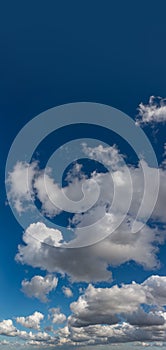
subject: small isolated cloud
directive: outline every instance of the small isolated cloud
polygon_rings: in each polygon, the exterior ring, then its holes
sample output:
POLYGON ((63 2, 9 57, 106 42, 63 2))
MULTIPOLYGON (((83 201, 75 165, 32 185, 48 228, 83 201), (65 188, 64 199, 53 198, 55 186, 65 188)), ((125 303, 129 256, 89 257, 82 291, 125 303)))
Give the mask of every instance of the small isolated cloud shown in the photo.
POLYGON ((62 290, 64 294, 67 298, 73 297, 73 293, 71 289, 68 287, 63 286, 62 290))
POLYGON ((51 291, 56 289, 58 281, 58 280, 59 279, 52 275, 47 275, 44 277, 37 275, 30 280, 31 281, 25 280, 23 280, 21 286, 22 284, 22 291, 29 297, 34 297, 42 301, 43 302, 47 302, 48 300, 47 296, 51 291))
POLYGON ((21 317, 16 317, 16 322, 27 328, 39 330, 40 328, 40 322, 44 319, 44 315, 41 313, 36 311, 35 313, 34 311, 34 314, 24 317, 23 316, 21 317))
POLYGON ((52 323, 55 324, 61 324, 65 322, 66 320, 66 315, 62 313, 61 314, 60 308, 52 308, 48 311, 50 311, 50 318, 52 319, 52 323))
POLYGON ((142 125, 158 123, 162 123, 166 122, 166 98, 151 96, 149 99, 149 103, 147 104, 140 103, 138 109, 138 114, 136 118, 136 124, 138 125, 142 125))

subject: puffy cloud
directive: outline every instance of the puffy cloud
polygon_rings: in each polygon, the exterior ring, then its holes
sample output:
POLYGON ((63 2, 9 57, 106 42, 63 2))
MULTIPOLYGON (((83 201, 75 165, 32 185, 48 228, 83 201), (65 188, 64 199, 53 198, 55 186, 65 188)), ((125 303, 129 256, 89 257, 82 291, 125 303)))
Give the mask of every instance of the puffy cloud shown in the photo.
POLYGON ((41 223, 30 225, 30 227, 24 232, 23 239, 26 245, 19 246, 19 252, 16 257, 17 261, 28 264, 34 267, 39 267, 46 270, 50 272, 59 272, 63 274, 67 273, 70 277, 71 275, 73 280, 83 280, 88 281, 95 280, 106 279, 110 278, 110 272, 106 271, 107 263, 102 260, 99 267, 98 261, 98 257, 93 256, 93 252, 90 248, 84 249, 69 249, 61 248, 59 242, 61 238, 59 230, 56 239, 56 230, 51 230, 52 236, 50 236, 50 230, 45 225, 41 223), (41 235, 40 228, 44 226, 41 235), (40 239, 41 236, 41 240, 35 239, 36 235, 40 239), (89 259, 85 258, 85 251, 89 259), (51 245, 55 245, 59 248, 54 247, 51 245), (47 243, 45 244, 41 243, 41 241, 47 243))
POLYGON ((6 320, 4 320, 0 322, 0 334, 2 335, 11 336, 15 336, 17 334, 17 330, 15 326, 14 328, 13 321, 10 319, 6 320))
POLYGON ((106 324, 111 325, 116 324, 123 319, 124 320, 131 325, 142 327, 157 326, 161 326, 165 324, 165 314, 163 311, 163 306, 166 305, 166 295, 165 291, 166 285, 166 276, 152 276, 140 284, 135 283, 123 285, 120 288, 116 285, 109 288, 96 288, 90 284, 84 294, 79 297, 77 301, 71 303, 71 308, 72 314, 69 318, 69 324, 73 327, 82 327, 99 324, 106 324), (142 305, 147 305, 150 312, 146 312, 142 307, 142 305))
MULTIPOLYGON (((104 147, 100 145, 98 147, 92 148, 84 144, 83 147, 85 154, 96 159, 109 167, 113 170, 107 173, 93 173, 90 179, 79 178, 75 180, 75 172, 73 181, 65 188, 65 193, 74 200, 79 200, 82 192, 82 184, 85 179, 87 187, 90 189, 92 180, 98 184, 100 188, 100 195, 95 205, 84 214, 75 214, 72 223, 74 230, 75 236, 73 240, 66 244, 66 247, 71 249, 66 249, 62 246, 63 236, 60 231, 47 227, 44 223, 38 222, 29 226, 24 233, 23 238, 25 245, 20 245, 16 260, 23 263, 46 270, 50 273, 57 272, 69 275, 73 281, 80 281, 93 282, 111 279, 111 272, 107 270, 110 265, 116 266, 132 260, 146 268, 152 269, 159 266, 156 256, 158 249, 158 245, 164 243, 165 237, 165 231, 156 227, 152 228, 145 224, 143 228, 136 233, 132 233, 132 225, 134 222, 143 196, 144 180, 142 172, 142 166, 146 167, 146 172, 148 180, 148 195, 141 212, 137 218, 136 224, 138 225, 146 220, 150 206, 153 201, 153 190, 155 186, 154 179, 158 170, 150 167, 144 162, 140 162, 137 167, 129 166, 127 171, 122 161, 123 156, 118 151, 116 147, 104 147), (114 228, 125 214, 126 208, 131 193, 133 197, 132 201, 125 219, 115 231, 114 228), (113 181, 118 189, 116 205, 112 209, 111 204, 114 193, 113 188, 113 181), (72 249, 71 244, 78 246, 88 245, 84 248, 72 249), (132 178, 133 187, 131 188, 131 180, 132 178), (128 172, 130 170, 131 179, 128 172), (94 244, 94 241, 99 243, 94 244)), ((160 169, 160 189, 158 199, 152 215, 152 220, 162 223, 165 219, 166 174, 165 169, 160 169)), ((49 205, 47 201, 50 197, 45 198, 43 182, 43 172, 33 166, 32 174, 36 171, 34 178, 34 184, 43 206, 49 212, 49 205)), ((48 183, 48 192, 52 193, 60 199, 59 189, 51 177, 49 170, 45 175, 45 182, 48 183)), ((90 203, 87 199, 87 206, 90 203)), ((23 166, 27 169, 27 164, 23 166)), ((26 190, 22 192, 26 195, 26 190)), ((54 204, 50 201, 50 206, 54 204)), ((80 167, 76 170, 80 171, 80 167)))
POLYGON ((149 99, 149 103, 147 104, 140 103, 138 109, 139 112, 137 118, 136 117, 136 122, 138 125, 143 124, 162 123, 166 121, 166 99, 164 98, 152 96, 149 99))
POLYGON ((64 210, 73 212, 78 211, 78 201, 82 199, 80 207, 79 211, 87 209, 91 207, 95 201, 97 196, 96 191, 96 187, 93 180, 89 179, 82 175, 80 177, 79 172, 80 166, 75 166, 78 172, 72 171, 67 177, 68 182, 69 180, 68 186, 64 187, 63 191, 57 183, 53 180, 50 168, 46 168, 45 171, 38 168, 37 161, 30 164, 21 161, 16 163, 12 171, 8 174, 7 183, 7 187, 8 197, 11 203, 20 215, 25 211, 33 210, 34 198, 37 197, 41 203, 41 209, 44 214, 50 217, 54 217, 55 216, 64 210), (87 198, 84 201, 82 187, 84 184, 84 189, 88 194, 87 198), (76 176, 78 173, 78 179, 76 176))
POLYGON ((119 319, 119 315, 130 314, 138 310, 139 305, 146 303, 146 294, 144 290, 141 285, 134 283, 130 285, 124 285, 120 288, 116 285, 110 288, 96 288, 91 285, 88 286, 84 295, 80 296, 77 302, 73 302, 71 305, 71 310, 73 314, 69 319, 70 324, 75 327, 85 326, 89 325, 100 324, 114 324, 118 323, 119 319))
POLYGON ((65 322, 66 320, 66 316, 62 313, 60 312, 60 308, 52 308, 49 310, 51 314, 52 323, 57 324, 61 324, 65 322))
POLYGON ((67 298, 73 297, 73 292, 72 291, 69 287, 63 286, 62 290, 64 294, 67 298))
POLYGON ((44 319, 44 315, 42 313, 35 311, 34 314, 24 317, 16 317, 16 322, 21 324, 23 326, 27 328, 30 328, 38 330, 40 329, 40 322, 44 319))
POLYGON ((54 291, 57 286, 58 280, 59 279, 54 276, 50 275, 47 275, 44 277, 37 275, 30 280, 31 281, 25 280, 23 280, 21 286, 22 284, 22 291, 29 297, 34 297, 44 302, 47 302, 48 300, 47 296, 53 289, 54 291))
MULTIPOLYGON (((26 264, 44 269, 51 273, 54 272, 65 273, 71 277, 73 281, 86 281, 86 282, 106 280, 111 279, 111 272, 107 270, 109 265, 117 266, 128 261, 133 260, 147 268, 154 268, 159 266, 155 255, 157 251, 157 243, 162 243, 164 239, 164 230, 159 231, 146 226, 139 232, 133 234, 130 227, 131 223, 125 220, 117 230, 104 240, 94 245, 83 248, 73 249, 75 248, 66 249, 60 245, 60 241, 61 235, 59 231, 47 228, 44 224, 39 223, 30 225, 23 235, 23 239, 26 245, 20 245, 16 260, 24 264, 26 264), (40 240, 35 239, 35 235, 42 241, 46 243, 46 244, 41 243, 40 240)), ((104 231, 109 229, 111 214, 108 214, 102 224, 97 227, 96 234, 102 230, 104 231)), ((92 230, 91 234, 95 234, 95 232, 92 230)))
POLYGON ((166 306, 166 276, 151 275, 143 284, 142 284, 146 290, 150 292, 149 297, 149 301, 152 303, 154 303, 161 306, 166 306))

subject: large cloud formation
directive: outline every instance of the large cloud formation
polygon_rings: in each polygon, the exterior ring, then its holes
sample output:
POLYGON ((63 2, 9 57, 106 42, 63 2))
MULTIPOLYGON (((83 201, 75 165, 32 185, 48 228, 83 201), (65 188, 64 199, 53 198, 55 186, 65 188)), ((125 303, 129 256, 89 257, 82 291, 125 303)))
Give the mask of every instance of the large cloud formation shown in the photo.
MULTIPOLYGON (((0 334, 10 337, 17 337, 30 346, 49 347, 88 347, 93 345, 97 346, 118 343, 137 342, 145 346, 148 342, 160 345, 166 343, 166 276, 153 275, 140 284, 133 282, 129 284, 115 285, 106 288, 96 287, 93 283, 103 281, 112 282, 111 268, 133 260, 144 268, 151 270, 160 268, 160 262, 157 257, 160 245, 164 243, 166 238, 165 223, 166 173, 164 155, 158 170, 151 167, 142 160, 134 165, 127 164, 130 178, 123 161, 124 157, 119 152, 116 146, 103 147, 102 145, 92 148, 83 143, 83 150, 86 157, 95 160, 112 169, 105 173, 92 172, 89 179, 82 171, 81 166, 76 164, 74 169, 67 174, 68 185, 64 189, 65 194, 74 201, 80 200, 82 193, 82 185, 86 181, 86 188, 90 190, 94 180, 100 188, 100 195, 95 205, 84 214, 78 213, 69 219, 69 228, 74 230, 75 236, 73 241, 81 244, 82 240, 87 242, 87 247, 71 248, 69 242, 64 242, 63 230, 47 227, 44 222, 34 222, 23 232, 23 243, 19 245, 15 261, 47 271, 45 277, 37 275, 30 280, 22 280, 22 290, 28 297, 35 297, 42 301, 48 301, 48 294, 56 288, 58 280, 55 274, 67 275, 71 282, 87 282, 89 285, 82 295, 70 305, 71 313, 68 318, 57 306, 49 309, 48 320, 50 324, 42 331, 40 326, 45 316, 37 310, 33 315, 18 317, 14 320, 4 320, 0 322, 0 334), (137 224, 144 222, 144 226, 135 233, 131 229, 137 215, 144 191, 144 179, 142 171, 142 166, 146 167, 149 192, 142 211, 137 218, 137 224), (153 200, 154 177, 159 170, 160 186, 157 201, 152 214, 150 222, 145 222, 150 204, 153 200), (132 201, 126 216, 117 229, 112 231, 113 224, 120 221, 120 217, 125 213, 127 198, 132 193, 132 201), (117 204, 113 209, 111 205, 114 193, 113 182, 117 187, 120 195, 117 199, 117 204), (34 331, 24 331, 17 329, 14 322, 34 331), (96 244, 91 244, 92 237, 96 237, 96 244), (64 324, 64 328, 58 328, 58 324, 64 324)), ((39 168, 36 162, 29 165, 25 162, 18 162, 10 173, 8 178, 9 198, 20 215, 27 210, 30 215, 33 209, 31 205, 35 195, 41 203, 42 212, 51 218, 59 214, 62 210, 56 207, 51 199, 58 199, 61 195, 61 189, 52 177, 50 169, 45 174, 39 168), (28 182, 24 181, 28 173, 28 182)), ((148 105, 140 104, 138 117, 136 123, 140 125, 165 122, 166 118, 166 110, 165 99, 155 99, 152 95, 148 105)), ((72 290, 67 286, 61 288, 66 297, 74 297, 72 290)))
MULTIPOLYGON (((113 168, 113 172, 91 174, 91 178, 97 182, 100 187, 100 195, 98 200, 95 205, 84 214, 75 214, 70 222, 75 228, 75 237, 73 241, 77 243, 87 242, 87 248, 70 249, 66 249, 62 246, 63 234, 58 230, 48 227, 42 222, 31 224, 24 233, 23 238, 25 245, 20 245, 16 260, 26 264, 44 269, 51 273, 54 272, 65 273, 72 278, 73 281, 84 281, 88 282, 95 281, 107 280, 111 278, 111 272, 107 270, 110 265, 117 266, 128 261, 132 260, 146 268, 153 269, 160 266, 156 256, 159 245, 164 243, 165 237, 165 230, 161 227, 161 223, 165 223, 165 207, 164 203, 166 194, 166 172, 164 168, 159 168, 160 182, 160 186, 158 198, 152 214, 151 218, 155 225, 151 226, 144 224, 143 228, 136 233, 132 233, 131 228, 137 214, 142 199, 144 186, 141 163, 136 167, 130 166, 130 174, 132 179, 133 185, 131 190, 130 183, 125 167, 120 164, 121 157, 115 147, 101 147, 91 148, 84 144, 83 146, 85 154, 90 157, 94 157, 106 165, 110 164, 113 168), (126 204, 126 199, 132 189, 132 201, 126 217, 119 227, 112 233, 112 228, 125 212, 126 204), (121 197, 117 198, 117 204, 112 210, 111 203, 113 195, 112 176, 120 190, 121 197), (95 238, 98 243, 91 245, 91 241, 95 238), (101 237, 107 237, 102 240, 101 237), (160 227, 156 224, 160 223, 160 227), (82 230, 80 235, 80 227, 82 230)), ((141 213, 137 220, 137 224, 144 221, 151 203, 154 184, 153 180, 156 169, 145 165, 148 176, 149 188, 148 196, 141 213)), ((81 191, 82 185, 82 178, 76 182, 74 175, 74 180, 67 189, 66 192, 70 192, 74 196, 73 200, 77 200, 81 191), (76 187, 76 191, 72 190, 76 187)), ((43 192, 43 184, 40 182, 43 175, 38 169, 34 179, 38 184, 38 192, 43 192)), ((48 173, 45 181, 49 180, 50 191, 55 193, 58 197, 57 187, 48 173)), ((48 201, 44 196, 40 196, 44 209, 49 208, 48 201)), ((11 187, 15 189, 15 186, 11 182, 11 187)), ((70 242, 65 245, 71 246, 70 242)))
POLYGON ((0 324, 0 334, 9 337, 15 337, 24 341, 26 345, 40 346, 40 348, 49 347, 58 348, 63 346, 65 348, 86 346, 95 345, 103 345, 133 342, 139 346, 156 342, 156 346, 164 345, 166 341, 166 313, 165 309, 166 303, 166 276, 153 275, 140 284, 133 282, 130 284, 117 285, 107 288, 95 287, 90 284, 81 296, 75 301, 70 304, 71 314, 68 318, 61 312, 59 308, 53 308, 49 310, 49 317, 50 327, 47 327, 47 332, 39 329, 40 321, 43 321, 44 317, 40 312, 36 312, 32 315, 23 317, 17 317, 16 322, 27 328, 33 328, 30 332, 17 329, 12 320, 3 320, 0 324), (63 328, 57 328, 57 323, 63 323, 67 321, 63 328))

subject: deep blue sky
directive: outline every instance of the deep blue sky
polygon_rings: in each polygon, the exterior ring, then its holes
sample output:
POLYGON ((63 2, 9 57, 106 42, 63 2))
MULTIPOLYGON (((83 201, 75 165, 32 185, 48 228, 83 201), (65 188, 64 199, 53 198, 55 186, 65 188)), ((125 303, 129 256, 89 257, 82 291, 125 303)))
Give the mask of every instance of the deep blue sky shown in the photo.
MULTIPOLYGON (((55 1, 31 0, 26 2, 18 0, 19 1, 4 1, 0 6, 0 80, 1 160, 1 204, 0 267, 0 276, 2 287, 0 291, 1 307, 1 319, 22 313, 22 309, 31 314, 34 310, 34 306, 44 310, 44 306, 27 298, 26 303, 24 297, 20 291, 20 284, 25 275, 26 267, 13 262, 22 234, 22 229, 12 215, 9 207, 5 206, 6 197, 4 183, 4 174, 6 158, 11 145, 19 130, 30 120, 41 112, 57 105, 73 102, 84 101, 97 102, 110 105, 121 110, 134 118, 138 105, 142 100, 145 104, 151 95, 166 97, 166 27, 165 22, 166 4, 165 0, 115 1, 106 0, 102 1, 95 0, 87 1, 55 1)), ((130 282, 134 277, 141 280, 147 277, 150 273, 135 265, 130 269, 129 265, 123 267, 117 275, 117 282, 125 281, 130 282)), ((29 268, 29 277, 40 271, 29 268)), ((61 304, 60 287, 56 302, 61 304)), ((161 260, 164 255, 164 247, 161 251, 161 260)), ((164 264, 160 273, 165 274, 164 264)))

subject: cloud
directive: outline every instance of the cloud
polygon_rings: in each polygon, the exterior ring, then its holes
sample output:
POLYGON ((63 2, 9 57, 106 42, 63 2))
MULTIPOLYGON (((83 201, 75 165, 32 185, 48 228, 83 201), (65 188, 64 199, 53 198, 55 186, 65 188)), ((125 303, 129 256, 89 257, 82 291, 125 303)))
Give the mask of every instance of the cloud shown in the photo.
POLYGON ((26 210, 31 208, 31 198, 33 198, 32 180, 33 180, 36 175, 37 171, 37 163, 33 161, 32 165, 25 162, 20 162, 18 161, 15 165, 13 169, 13 171, 9 172, 7 181, 8 189, 8 195, 9 201, 11 201, 19 214, 26 211, 26 210))
POLYGON ((65 322, 66 320, 66 315, 60 312, 60 308, 52 308, 48 311, 50 311, 50 316, 52 320, 52 323, 55 324, 61 324, 65 322))
POLYGON ((42 313, 35 311, 34 314, 33 314, 29 316, 23 317, 24 316, 20 317, 16 317, 16 322, 21 324, 23 326, 27 328, 39 330, 40 328, 40 322, 44 319, 44 315, 42 313))
POLYGON ((144 125, 158 123, 164 123, 166 120, 166 99, 164 98, 152 96, 149 99, 149 103, 147 104, 143 104, 142 102, 139 104, 138 111, 139 112, 136 119, 136 124, 140 125, 144 125))
POLYGON ((99 146, 94 147, 90 147, 85 143, 82 144, 83 151, 86 156, 88 156, 88 158, 93 159, 103 164, 107 167, 111 167, 112 170, 117 170, 123 163, 122 161, 124 157, 122 154, 120 154, 118 149, 116 145, 105 147, 104 146, 100 144, 99 146))
POLYGON ((0 323, 0 334, 2 335, 11 336, 15 336, 17 334, 17 330, 15 326, 14 328, 13 321, 9 319, 8 320, 4 320, 1 322, 0 323))
POLYGON ((62 290, 64 294, 67 298, 73 297, 73 292, 72 291, 69 287, 63 286, 62 290))
POLYGON ((156 303, 158 304, 156 305, 166 306, 166 276, 162 276, 154 275, 155 276, 151 276, 142 284, 146 290, 150 292, 149 297, 150 301, 156 303))
POLYGON ((122 322, 114 325, 103 325, 99 324, 86 326, 87 327, 65 327, 59 331, 61 342, 63 344, 73 344, 78 346, 82 349, 84 349, 80 346, 86 346, 86 349, 90 349, 93 344, 97 350, 99 344, 99 349, 101 349, 103 344, 103 349, 107 348, 107 344, 109 350, 110 344, 114 344, 116 349, 127 349, 135 347, 139 349, 142 345, 148 342, 152 347, 155 342, 164 343, 166 340, 166 329, 165 325, 151 326, 140 327, 131 325, 126 322, 122 322))
MULTIPOLYGON (((86 281, 86 282, 107 280, 111 279, 111 273, 108 269, 108 266, 117 266, 125 262, 133 260, 149 269, 158 267, 159 263, 156 258, 157 248, 157 243, 162 243, 164 239, 164 234, 163 230, 153 229, 145 225, 141 231, 134 234, 132 233, 130 228, 131 222, 126 219, 116 231, 104 240, 94 245, 83 248, 73 249, 75 248, 66 249, 62 247, 59 242, 61 234, 55 230, 47 228, 44 224, 39 223, 31 225, 29 227, 25 232, 23 236, 24 245, 19 245, 19 251, 16 257, 17 262, 46 270, 50 273, 57 272, 63 274, 65 273, 72 278, 73 281, 86 281), (35 235, 43 240, 46 244, 42 243, 35 238, 35 235)), ((103 230, 104 231, 109 229, 111 215, 108 214, 100 227, 98 224, 98 231, 103 230)))
POLYGON ((84 294, 79 297, 77 301, 71 303, 70 307, 73 314, 69 318, 69 325, 73 327, 84 327, 99 324, 105 324, 112 325, 124 320, 131 325, 142 327, 155 326, 160 326, 165 324, 165 313, 163 313, 163 308, 166 304, 166 276, 155 276, 150 277, 141 284, 134 283, 120 286, 115 285, 109 288, 96 288, 90 284, 84 294), (149 311, 145 311, 142 305, 148 305, 149 311))
MULTIPOLYGON (((108 173, 99 173, 93 172, 90 179, 79 177, 77 178, 75 174, 71 177, 69 184, 61 191, 58 184, 55 183, 51 175, 51 169, 46 169, 45 175, 33 162, 31 165, 21 162, 17 163, 13 170, 9 175, 8 181, 9 185, 9 196, 14 203, 18 203, 22 210, 29 209, 27 202, 32 197, 33 200, 32 187, 36 191, 35 196, 41 201, 43 213, 50 217, 55 216, 60 213, 63 209, 77 213, 78 201, 82 198, 82 185, 86 190, 88 195, 85 196, 83 204, 85 211, 89 215, 94 209, 100 211, 99 217, 110 208, 114 214, 120 215, 124 214, 132 196, 131 206, 128 213, 135 217, 141 204, 144 191, 144 177, 142 167, 146 170, 146 175, 148 179, 148 184, 147 197, 141 212, 137 220, 144 220, 148 214, 150 205, 153 201, 153 196, 155 187, 153 179, 158 176, 158 169, 150 167, 142 160, 136 167, 129 165, 126 166, 123 159, 124 157, 118 150, 115 145, 112 147, 104 147, 101 145, 93 148, 83 144, 83 150, 86 156, 90 158, 95 159, 109 167, 108 173), (116 185, 116 204, 113 209, 111 205, 114 195, 116 185), (25 181, 27 176, 27 172, 30 173, 28 180, 30 182, 25 181), (97 188, 100 188, 100 195, 98 199, 97 188), (64 190, 65 195, 61 195, 64 190), (59 204, 59 209, 55 204, 59 204), (71 200, 66 202, 67 198, 71 200)), ((160 183, 160 189, 157 202, 153 212, 153 218, 160 220, 165 220, 165 213, 163 207, 163 203, 166 193, 166 173, 165 169, 159 169, 160 183)), ((79 215, 80 214, 76 214, 73 221, 76 225, 79 215)), ((21 215, 21 210, 17 210, 21 215)))
POLYGON ((146 304, 146 294, 144 290, 140 285, 134 283, 130 285, 123 285, 121 288, 116 285, 110 288, 96 288, 91 285, 87 288, 84 295, 80 296, 77 302, 73 302, 70 307, 73 314, 69 319, 70 324, 75 327, 87 326, 97 324, 116 324, 120 320, 119 315, 126 314, 130 314, 138 310, 139 304, 146 304))
POLYGON ((137 311, 135 311, 131 314, 126 315, 126 321, 132 325, 133 325, 141 327, 154 326, 164 325, 165 323, 164 317, 160 314, 157 312, 151 311, 148 313, 144 311, 140 306, 137 311))
POLYGON ((43 302, 47 302, 48 300, 47 296, 51 291, 56 289, 58 281, 58 277, 57 279, 56 277, 51 275, 47 275, 44 277, 37 275, 30 280, 31 281, 25 280, 23 280, 21 286, 22 284, 22 291, 29 297, 34 297, 42 301, 43 302))
MULTIPOLYGON (((159 267, 160 265, 156 255, 159 245, 164 243, 165 237, 165 230, 160 228, 165 222, 166 171, 163 169, 159 169, 160 179, 160 186, 159 195, 151 217, 155 224, 153 228, 145 224, 146 218, 148 214, 150 205, 153 201, 153 190, 155 187, 154 178, 156 177, 158 170, 149 166, 143 161, 138 163, 137 167, 132 166, 128 166, 128 170, 123 164, 122 160, 123 156, 118 152, 116 146, 110 147, 100 146, 93 148, 83 145, 85 154, 96 159, 111 167, 112 171, 111 170, 106 173, 91 173, 91 179, 87 179, 87 188, 92 186, 90 180, 96 182, 100 188, 100 195, 94 206, 83 214, 75 214, 71 223, 74 227, 74 239, 70 242, 66 244, 67 250, 62 246, 63 236, 62 232, 48 227, 42 222, 31 224, 26 230, 23 235, 23 240, 25 244, 19 246, 16 260, 22 263, 41 268, 51 273, 56 272, 70 276, 73 281, 80 281, 93 282, 107 280, 111 280, 111 273, 107 268, 111 266, 118 266, 123 263, 133 260, 145 268, 152 269, 159 267), (143 197, 144 179, 142 172, 142 165, 145 167, 148 180, 148 195, 140 213, 137 218, 136 225, 143 223, 144 227, 135 234, 132 231, 132 225, 134 222, 143 197), (116 194, 117 200, 113 209, 111 205, 114 194, 114 189, 113 182, 115 183, 118 190, 116 194), (119 223, 123 215, 127 217, 115 231, 114 226, 119 223), (70 245, 75 243, 76 246, 83 245, 88 245, 84 248, 72 249, 70 245), (131 193, 132 195, 132 200, 128 210, 126 215, 126 206, 131 193), (160 222, 160 226, 156 225, 160 222)), ((34 178, 34 184, 43 206, 49 210, 49 205, 43 194, 44 189, 43 184, 43 172, 37 169, 34 178)), ((76 179, 74 174, 74 181, 69 183, 65 190, 69 197, 72 196, 72 200, 79 200, 82 187, 83 179, 76 179)), ((49 191, 58 197, 59 195, 59 187, 55 184, 48 170, 45 180, 48 184, 49 191)), ((87 205, 90 203, 88 198, 87 205)))

